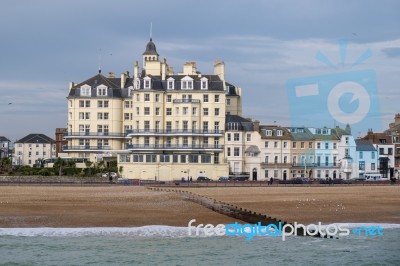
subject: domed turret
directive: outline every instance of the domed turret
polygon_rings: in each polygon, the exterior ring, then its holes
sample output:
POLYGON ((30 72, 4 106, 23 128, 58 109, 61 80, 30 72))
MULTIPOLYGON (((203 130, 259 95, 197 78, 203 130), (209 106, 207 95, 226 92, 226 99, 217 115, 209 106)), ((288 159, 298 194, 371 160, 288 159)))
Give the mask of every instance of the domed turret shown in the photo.
POLYGON ((152 40, 152 38, 149 39, 151 40, 147 43, 145 53, 144 51, 143 55, 156 55, 157 57, 159 56, 156 50, 156 47, 152 40))

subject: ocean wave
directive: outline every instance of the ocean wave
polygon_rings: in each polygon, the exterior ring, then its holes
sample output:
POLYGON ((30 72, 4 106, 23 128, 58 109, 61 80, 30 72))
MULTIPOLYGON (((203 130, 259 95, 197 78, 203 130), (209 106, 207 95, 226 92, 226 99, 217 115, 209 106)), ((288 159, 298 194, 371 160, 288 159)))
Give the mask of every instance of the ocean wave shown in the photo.
MULTIPOLYGON (((0 236, 15 236, 32 237, 36 236, 53 237, 69 237, 92 236, 114 236, 118 237, 122 236, 133 237, 171 237, 175 238, 196 237, 207 237, 211 236, 204 233, 204 228, 200 228, 197 233, 193 227, 190 234, 188 227, 180 227, 160 225, 147 225, 149 226, 133 227, 98 227, 76 228, 52 228, 48 227, 34 228, 0 228, 0 236)), ((369 227, 374 226, 379 226, 384 229, 400 229, 400 224, 376 223, 332 223, 332 224, 345 226, 348 228, 357 228, 363 226, 369 227)), ((326 224, 321 226, 324 227, 329 224, 326 224)))

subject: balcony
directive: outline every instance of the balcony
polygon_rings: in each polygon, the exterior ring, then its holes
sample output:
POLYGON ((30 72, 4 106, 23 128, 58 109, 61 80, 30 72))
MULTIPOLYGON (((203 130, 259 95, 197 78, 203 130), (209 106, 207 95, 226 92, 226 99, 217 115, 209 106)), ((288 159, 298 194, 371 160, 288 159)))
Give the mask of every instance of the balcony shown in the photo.
POLYGON ((87 145, 77 146, 70 146, 67 145, 63 146, 63 151, 98 151, 111 150, 111 146, 91 146, 87 145))
POLYGON ((300 162, 302 163, 293 163, 292 166, 294 168, 339 168, 340 165, 336 163, 304 163, 300 162))
POLYGON ((184 103, 191 103, 200 104, 200 100, 196 99, 174 99, 173 101, 174 105, 176 102, 177 104, 184 103))
POLYGON ((292 167, 292 164, 286 163, 267 163, 263 162, 265 163, 261 163, 261 168, 265 169, 266 168, 288 168, 292 167))
POLYGON ((125 148, 129 150, 144 150, 148 151, 153 150, 166 150, 173 151, 171 150, 186 151, 194 151, 192 150, 201 151, 213 151, 217 150, 220 151, 224 149, 224 145, 220 145, 202 144, 196 145, 174 144, 127 144, 126 143, 125 148))
POLYGON ((79 138, 120 138, 124 138, 126 134, 122 133, 118 133, 102 132, 68 132, 64 133, 64 139, 79 138))
POLYGON ((182 129, 175 130, 169 129, 133 129, 131 130, 127 130, 126 133, 126 137, 141 136, 175 136, 179 135, 182 136, 223 136, 224 132, 223 130, 204 130, 182 129))

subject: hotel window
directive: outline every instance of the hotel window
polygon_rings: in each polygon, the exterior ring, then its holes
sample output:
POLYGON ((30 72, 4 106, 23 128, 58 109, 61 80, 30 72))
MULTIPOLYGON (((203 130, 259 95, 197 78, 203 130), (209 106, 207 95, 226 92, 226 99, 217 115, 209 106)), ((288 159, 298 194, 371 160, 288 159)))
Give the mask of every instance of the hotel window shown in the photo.
POLYGON ((219 108, 215 108, 215 114, 213 115, 218 116, 219 116, 219 108))
POLYGON ((285 142, 287 141, 283 142, 283 148, 287 148, 287 142, 285 142))
POLYGON ((168 83, 167 88, 169 90, 173 90, 174 88, 174 79, 173 78, 169 78, 167 82, 168 83))
POLYGON ((305 143, 303 142, 301 142, 301 148, 304 149, 305 145, 305 143))
POLYGON ((136 115, 140 115, 140 108, 138 107, 136 107, 136 115))
POLYGON ((124 101, 124 104, 125 108, 129 108, 130 106, 129 101, 124 101))
POLYGON ((194 107, 192 109, 192 115, 195 115, 193 116, 197 115, 197 109, 198 108, 194 107))
POLYGON ((234 156, 238 157, 239 155, 240 157, 240 148, 238 147, 234 147, 234 156))
POLYGON ((234 133, 234 141, 239 141, 240 140, 240 136, 239 133, 234 133))
POLYGON ((231 133, 228 133, 227 136, 227 141, 231 141, 231 133))
POLYGON ((375 159, 375 152, 371 152, 371 159, 375 159))
POLYGON ((208 102, 209 100, 208 95, 206 94, 204 95, 203 96, 203 102, 208 102))
POLYGON ((359 152, 359 159, 363 159, 363 152, 359 152))
POLYGON ((201 80, 201 89, 204 90, 208 89, 208 82, 206 81, 208 81, 204 76, 201 80))
POLYGON ((90 100, 86 100, 85 103, 85 107, 88 108, 90 107, 90 100))
POLYGON ((349 144, 349 137, 347 137, 345 138, 346 144, 349 144))
POLYGON ((208 116, 208 108, 203 108, 203 114, 204 116, 208 116))
POLYGON ((329 157, 327 156, 325 156, 325 166, 328 166, 329 164, 329 157))
POLYGON ((159 102, 160 100, 160 94, 156 94, 155 97, 155 102, 159 102))
POLYGON ((186 132, 188 131, 188 121, 183 121, 183 131, 186 132))
POLYGON ((337 149, 337 143, 333 143, 333 149, 337 149))
POLYGON ((160 121, 155 121, 155 132, 159 132, 160 126, 160 121))
POLYGON ((143 162, 143 155, 135 154, 133 156, 133 162, 143 162))
POLYGON ((150 107, 144 107, 144 115, 150 115, 150 107))
POLYGON ((197 121, 192 121, 192 129, 194 132, 197 128, 197 121))
POLYGON ((144 129, 146 132, 150 131, 150 121, 144 121, 144 129))
POLYGON ((144 101, 146 102, 150 101, 150 94, 146 94, 148 93, 144 94, 144 101))
POLYGON ((364 161, 360 161, 359 164, 359 170, 365 170, 365 162, 364 161))
POLYGON ((335 155, 333 158, 333 166, 337 166, 337 162, 335 161, 337 161, 337 157, 335 155))
POLYGON ((287 156, 284 156, 284 164, 287 164, 287 156))
POLYGON ((310 149, 314 147, 313 146, 312 144, 314 143, 310 142, 309 143, 309 147, 310 149))
POLYGON ((265 174, 264 177, 266 178, 270 177, 268 175, 268 170, 265 170, 265 174))
POLYGON ((129 113, 124 113, 124 120, 129 120, 129 113))
POLYGON ((103 85, 101 85, 97 87, 97 96, 107 96, 107 87, 103 85))
POLYGON ((150 78, 145 78, 144 81, 144 88, 146 89, 150 89, 151 85, 150 78))
POLYGON ((251 134, 246 134, 246 137, 247 141, 251 141, 251 134))
POLYGON ((227 149, 227 156, 231 156, 231 149, 229 146, 227 149))
POLYGON ((158 106, 155 110, 155 115, 160 115, 160 109, 158 106))
POLYGON ((219 95, 214 95, 214 102, 219 102, 219 95))
POLYGON ((80 100, 79 103, 79 107, 83 108, 84 106, 85 108, 85 101, 84 100, 80 100))
POLYGON ((319 141, 317 144, 317 149, 321 149, 321 143, 319 141))
POLYGON ((293 142, 292 144, 294 149, 295 147, 296 149, 297 144, 296 146, 296 142, 293 142))
POLYGON ((140 89, 140 79, 136 79, 134 84, 134 88, 136 89, 140 89))
POLYGON ((167 102, 172 102, 172 95, 167 95, 167 102))
POLYGON ((265 141, 264 146, 266 148, 268 148, 269 144, 268 146, 268 141, 265 141))
POLYGON ((274 143, 274 148, 278 148, 278 142, 276 140, 274 143))
POLYGON ((282 136, 283 133, 282 130, 277 130, 277 136, 282 136))
POLYGON ((166 124, 166 130, 167 132, 171 132, 172 130, 172 122, 171 121, 167 121, 166 124))
POLYGON ((375 163, 371 163, 371 170, 375 170, 375 163))
POLYGON ((84 96, 89 97, 91 96, 91 87, 87 85, 85 85, 81 87, 80 90, 80 96, 84 96))
POLYGON ((203 132, 208 132, 208 121, 203 121, 203 132))
POLYGON ((325 149, 329 149, 329 143, 327 142, 325 142, 325 149))
POLYGON ((140 94, 136 94, 136 101, 139 102, 140 100, 140 94))
POLYGON ((208 140, 208 137, 203 137, 203 143, 204 147, 208 147, 208 142, 209 144, 208 140))
POLYGON ((183 107, 183 115, 188 115, 188 107, 183 107))
POLYGON ((229 105, 230 105, 231 102, 230 99, 226 99, 226 104, 229 105))
POLYGON ((214 128, 215 132, 219 132, 219 122, 214 122, 214 128))
POLYGON ((265 132, 266 136, 272 136, 272 130, 266 130, 265 132))
POLYGON ((166 108, 166 114, 167 116, 171 116, 172 114, 172 108, 166 108))

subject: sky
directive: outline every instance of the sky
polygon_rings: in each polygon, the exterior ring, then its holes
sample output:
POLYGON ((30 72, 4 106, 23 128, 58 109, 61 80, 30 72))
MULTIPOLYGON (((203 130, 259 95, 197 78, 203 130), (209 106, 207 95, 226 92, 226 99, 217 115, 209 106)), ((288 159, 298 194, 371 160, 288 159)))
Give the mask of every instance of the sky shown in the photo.
MULTIPOLYGON (((243 117, 257 119, 263 124, 275 124, 286 126, 332 127, 339 124, 328 114, 333 112, 327 106, 327 99, 335 87, 330 81, 358 83, 369 98, 363 120, 354 125, 353 136, 363 135, 369 128, 378 131, 386 129, 396 113, 400 113, 400 1, 394 0, 342 0, 322 1, 316 0, 290 1, 188 0, 157 0, 135 1, 125 0, 103 1, 3 0, 0 12, 0 136, 5 136, 13 142, 31 133, 42 133, 55 139, 55 128, 67 126, 67 99, 69 81, 79 83, 97 74, 100 65, 103 73, 114 72, 118 76, 125 71, 133 72, 133 65, 137 59, 141 65, 141 58, 151 34, 161 58, 166 58, 168 63, 177 72, 182 71, 184 62, 196 61, 198 70, 204 74, 212 74, 214 60, 219 59, 225 62, 225 79, 230 83, 242 88, 243 106, 243 117), (312 98, 313 113, 327 114, 325 121, 308 114, 305 122, 297 119, 298 114, 309 111, 310 101, 303 102, 293 96, 299 80, 309 77, 319 86, 321 94, 312 98), (367 56, 359 64, 353 65, 365 52, 367 56), (370 70, 359 77, 353 72, 364 70, 370 70), (341 73, 350 73, 347 77, 341 73)), ((363 96, 354 99, 345 93, 340 97, 335 98, 343 108, 342 115, 350 117, 363 108, 363 96)))

